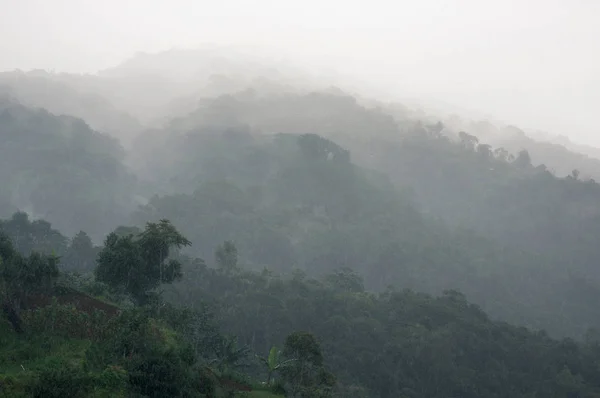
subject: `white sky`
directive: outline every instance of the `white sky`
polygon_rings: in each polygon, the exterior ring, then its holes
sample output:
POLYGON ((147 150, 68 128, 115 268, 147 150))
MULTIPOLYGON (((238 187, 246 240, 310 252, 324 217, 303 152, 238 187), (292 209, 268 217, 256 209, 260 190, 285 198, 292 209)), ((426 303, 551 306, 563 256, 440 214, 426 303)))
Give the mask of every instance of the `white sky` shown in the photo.
POLYGON ((600 144, 600 79, 600 0, 413 0, 409 1, 307 0, 298 1, 240 0, 119 0, 0 0, 0 70, 41 68, 59 71, 94 72, 117 64, 137 51, 158 51, 176 47, 195 47, 204 43, 264 45, 290 53, 304 63, 329 67, 354 75, 402 96, 425 96, 490 114, 523 127, 538 128, 567 135, 577 141, 600 144))

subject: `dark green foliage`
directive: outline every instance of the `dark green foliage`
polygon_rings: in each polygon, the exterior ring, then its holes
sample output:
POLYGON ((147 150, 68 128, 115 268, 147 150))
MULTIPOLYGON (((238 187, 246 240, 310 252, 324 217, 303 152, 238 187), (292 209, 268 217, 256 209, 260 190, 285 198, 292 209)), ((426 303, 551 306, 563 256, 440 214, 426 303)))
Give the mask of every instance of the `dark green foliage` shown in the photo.
POLYGON ((402 106, 366 107, 350 96, 335 94, 264 96, 249 91, 201 102, 197 111, 139 137, 129 160, 144 183, 136 187, 123 164, 124 154, 117 142, 93 131, 82 121, 3 102, 0 108, 0 213, 12 218, 1 223, 0 266, 5 317, 20 334, 16 336, 5 321, 0 348, 3 366, 19 380, 6 379, 12 390, 40 396, 221 396, 253 381, 265 380, 271 389, 293 396, 523 398, 600 396, 600 350, 592 328, 600 328, 600 276, 597 265, 600 254, 600 188, 578 164, 560 165, 564 178, 553 175, 554 164, 540 165, 540 146, 496 148, 474 131, 491 128, 482 124, 455 134, 436 120, 416 121, 402 106), (30 295, 54 295, 59 268, 96 276, 63 276, 60 283, 122 302, 124 312, 92 316, 76 310, 76 305, 54 303, 42 309, 21 311, 18 304, 30 295), (135 188, 150 201, 127 220, 135 188), (497 319, 548 331, 551 336, 587 337, 585 342, 552 339, 544 332, 511 326, 497 319), (31 221, 19 208, 36 217, 46 217, 71 236, 80 230, 70 241, 44 220, 31 221), (146 227, 117 227, 98 248, 92 241, 124 221, 146 227), (252 354, 270 352, 261 362, 252 354))
POLYGON ((45 334, 67 338, 86 339, 93 341, 97 341, 105 339, 112 331, 110 327, 110 317, 102 311, 98 310, 94 311, 90 314, 77 309, 74 305, 60 305, 55 296, 50 305, 32 310, 24 311, 21 316, 25 330, 30 334, 45 334))
POLYGON ((153 351, 160 341, 161 335, 156 325, 152 323, 148 313, 142 310, 136 309, 125 311, 117 318, 105 326, 111 331, 106 338, 91 346, 87 353, 89 364, 94 367, 99 368, 103 367, 105 363, 112 363, 117 362, 123 359, 131 359, 135 356, 140 357, 144 357, 153 351))
POLYGON ((35 294, 44 294, 52 291, 55 281, 59 274, 58 265, 58 257, 51 255, 43 255, 37 252, 33 252, 27 256, 21 254, 13 248, 12 241, 0 231, 0 297, 5 313, 12 319, 16 320, 18 315, 18 309, 22 301, 26 299, 28 295, 35 294))
MULTIPOLYGON (((267 272, 241 271, 227 274, 182 257, 189 279, 172 286, 169 297, 178 292, 186 295, 185 304, 197 307, 195 311, 176 308, 167 304, 126 310, 111 319, 92 324, 68 307, 51 306, 24 316, 31 330, 26 339, 47 335, 42 345, 51 351, 57 338, 73 338, 80 325, 100 331, 84 338, 91 340, 82 361, 70 363, 73 371, 61 373, 43 366, 32 372, 27 388, 40 394, 85 394, 91 389, 146 396, 196 396, 199 392, 217 397, 246 379, 243 370, 253 377, 266 379, 265 368, 249 361, 247 346, 255 352, 266 352, 274 344, 281 344, 284 365, 278 369, 274 388, 284 388, 287 395, 304 397, 353 396, 393 397, 402 396, 446 397, 448 392, 463 397, 528 397, 536 395, 561 397, 575 394, 592 397, 600 392, 597 364, 600 350, 591 337, 588 344, 553 340, 543 333, 536 333, 493 321, 457 291, 447 291, 440 297, 391 290, 379 295, 365 292, 360 276, 348 269, 336 270, 319 281, 298 273, 288 280, 267 272), (226 332, 239 336, 239 341, 221 336, 213 322, 218 321, 226 332), (208 301, 220 317, 214 318, 205 306, 208 301), (215 367, 209 371, 202 363, 215 367)), ((145 247, 169 248, 168 244, 148 233, 145 247)), ((4 243, 3 253, 21 256, 4 243)), ((136 242, 130 234, 122 238, 136 242)))
POLYGON ((217 390, 218 380, 210 370, 205 368, 198 370, 199 374, 197 382, 198 384, 197 388, 199 392, 203 394, 208 398, 217 398, 217 390))
POLYGON ((145 230, 137 235, 120 236, 114 232, 108 235, 103 248, 98 255, 98 265, 95 271, 96 278, 100 281, 106 283, 115 289, 121 289, 128 294, 139 304, 148 303, 150 291, 165 283, 170 283, 181 278, 180 263, 173 259, 168 259, 171 250, 190 245, 189 241, 184 237, 166 220, 162 220, 158 223, 148 223, 145 230))
POLYGON ((311 333, 303 332, 294 332, 286 337, 284 345, 283 356, 293 361, 281 369, 283 379, 287 386, 287 389, 292 396, 311 397, 323 397, 332 395, 332 389, 335 385, 336 381, 334 376, 325 369, 323 365, 323 357, 320 346, 315 337, 311 333))
POLYGON ((285 368, 294 364, 297 359, 294 355, 286 360, 282 355, 282 352, 274 345, 269 352, 268 358, 262 357, 257 355, 257 358, 263 362, 266 367, 268 372, 267 376, 266 385, 275 388, 282 385, 279 383, 273 384, 272 381, 273 377, 276 376, 280 372, 284 371, 285 368))
POLYGON ((191 350, 191 355, 189 351, 186 354, 207 362, 215 358, 218 347, 222 346, 223 342, 228 340, 223 337, 220 333, 216 317, 214 313, 203 303, 199 303, 194 310, 186 307, 176 307, 169 303, 162 303, 155 315, 161 319, 183 337, 187 346, 186 350, 191 350))
POLYGON ((314 336, 307 332, 294 332, 286 337, 283 354, 286 357, 295 359, 294 367, 304 368, 309 364, 316 366, 321 366, 323 363, 323 359, 320 347, 314 336))
MULTIPOLYGON (((542 332, 534 332, 492 320, 478 307, 470 303, 458 291, 448 291, 438 297, 407 291, 390 290, 378 295, 331 284, 334 274, 325 277, 323 282, 300 276, 284 279, 275 275, 249 273, 227 276, 207 268, 194 280, 177 284, 177 290, 193 289, 185 302, 215 301, 221 315, 224 331, 238 335, 242 344, 246 343, 256 352, 267 352, 273 344, 286 344, 286 358, 301 358, 311 365, 304 370, 313 382, 321 381, 326 385, 333 381, 327 372, 319 372, 319 364, 323 364, 336 375, 337 383, 335 390, 341 395, 384 397, 412 396, 446 397, 449 392, 462 397, 509 397, 552 396, 568 378, 564 366, 573 375, 571 387, 584 396, 593 396, 600 393, 597 345, 580 344, 570 340, 553 340, 542 332), (293 332, 306 329, 311 332, 293 332)), ((288 393, 291 381, 298 381, 302 372, 293 361, 291 366, 285 368, 288 393)), ((319 393, 333 393, 332 388, 321 388, 319 393)), ((267 379, 267 369, 262 366, 262 378, 267 379)), ((348 274, 342 270, 338 274, 348 274)))
POLYGON ((8 220, 0 220, 0 232, 4 233, 10 238, 15 249, 23 255, 28 255, 35 251, 40 253, 60 255, 64 254, 67 249, 67 239, 58 231, 52 228, 50 223, 44 220, 37 220, 31 221, 27 213, 21 212, 16 212, 8 220))
MULTIPOLYGON (((129 389, 133 393, 151 397, 174 396, 195 396, 199 390, 209 391, 215 386, 209 379, 203 378, 197 364, 198 355, 186 334, 177 334, 170 336, 171 333, 162 320, 150 317, 151 311, 138 308, 124 312, 107 326, 111 333, 102 340, 91 345, 86 354, 87 362, 90 369, 102 369, 107 364, 118 364, 127 372, 129 389)), ((186 331, 191 322, 189 316, 182 313, 175 316, 176 310, 168 310, 173 316, 167 317, 177 330, 186 331)))
POLYGON ((66 361, 60 360, 51 360, 44 364, 44 366, 40 371, 36 373, 35 377, 27 389, 28 394, 32 397, 39 398, 62 398, 66 397, 81 398, 87 397, 93 388, 94 379, 80 367, 74 366, 66 361))
POLYGON ((81 231, 74 236, 65 254, 60 260, 64 270, 75 271, 81 273, 89 273, 93 271, 96 265, 96 260, 100 250, 100 248, 94 245, 89 236, 85 232, 81 231))
POLYGON ((108 365, 97 377, 96 382, 98 386, 105 389, 105 391, 112 391, 114 396, 117 393, 122 393, 128 389, 128 385, 129 379, 128 374, 121 366, 115 365, 108 365))
MULTIPOLYGON (((113 397, 138 396, 169 396, 196 397, 200 391, 215 391, 217 382, 210 379, 202 379, 195 352, 186 339, 168 326, 164 320, 152 316, 148 309, 133 309, 111 318, 105 318, 100 322, 90 322, 85 315, 68 307, 54 304, 41 309, 26 312, 23 317, 27 332, 20 340, 12 342, 19 348, 11 350, 10 341, 14 340, 4 329, 0 331, 0 351, 3 361, 1 368, 11 370, 15 365, 19 368, 18 376, 29 396, 83 396, 109 396, 113 397), (45 321, 46 327, 42 325, 41 321, 45 321)), ((15 394, 18 386, 14 385, 10 391, 15 394)), ((181 318, 176 322, 182 330, 181 318)))
POLYGON ((231 273, 237 269, 238 257, 238 253, 236 248, 232 241, 226 241, 222 245, 218 247, 215 253, 215 256, 217 264, 224 272, 231 273))
POLYGON ((176 397, 181 396, 183 387, 188 383, 187 377, 187 372, 184 371, 184 367, 179 358, 172 352, 164 353, 153 353, 138 360, 131 364, 130 377, 130 382, 133 391, 148 397, 176 397))
POLYGON ((33 253, 27 257, 16 255, 12 257, 3 257, 0 271, 5 291, 11 291, 16 294, 20 295, 24 295, 35 292, 42 292, 49 291, 52 287, 55 280, 58 276, 57 257, 45 256, 38 253, 33 253))

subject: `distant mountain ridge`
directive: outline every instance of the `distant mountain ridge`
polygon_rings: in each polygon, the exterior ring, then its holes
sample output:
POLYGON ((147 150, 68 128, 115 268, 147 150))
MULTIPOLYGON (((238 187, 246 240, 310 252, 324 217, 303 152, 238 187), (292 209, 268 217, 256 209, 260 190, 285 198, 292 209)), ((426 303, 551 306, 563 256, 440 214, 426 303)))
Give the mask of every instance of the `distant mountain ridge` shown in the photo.
MULTIPOLYGON (((114 67, 103 70, 93 75, 78 75, 40 71, 0 73, 0 92, 8 91, 26 105, 45 108, 56 114, 68 114, 85 119, 94 129, 115 135, 127 145, 145 128, 161 126, 174 116, 183 116, 195 109, 199 100, 226 94, 234 94, 251 88, 262 92, 301 93, 324 90, 334 85, 347 92, 352 82, 333 73, 317 73, 297 67, 283 57, 263 48, 247 46, 220 46, 206 45, 197 49, 173 49, 156 53, 138 53, 114 67)), ((579 169, 585 176, 600 178, 600 168, 596 161, 600 156, 600 149, 587 145, 576 144, 562 136, 555 136, 524 129, 521 136, 515 137, 500 123, 481 113, 430 99, 406 99, 404 104, 413 110, 411 117, 429 123, 438 121, 455 130, 464 130, 494 147, 505 146, 513 150, 528 149, 535 163, 543 163, 561 175, 568 175, 572 169, 579 169), (481 128, 482 123, 494 125, 497 131, 490 135, 490 128, 481 128), (546 143, 559 145, 565 149, 550 146, 546 143), (456 118, 460 119, 460 127, 456 126, 456 118), (575 154, 587 155, 590 159, 575 154), (559 166, 558 161, 566 163, 559 166)))

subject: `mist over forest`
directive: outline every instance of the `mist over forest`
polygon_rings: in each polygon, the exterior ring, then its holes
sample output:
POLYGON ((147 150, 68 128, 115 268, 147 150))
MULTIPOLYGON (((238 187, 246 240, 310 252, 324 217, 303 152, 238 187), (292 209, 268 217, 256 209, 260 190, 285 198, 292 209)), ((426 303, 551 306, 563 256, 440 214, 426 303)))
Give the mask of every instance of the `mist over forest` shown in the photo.
POLYGON ((116 66, 91 74, 25 70, 0 71, 0 268, 3 315, 0 327, 0 391, 15 397, 171 397, 600 397, 600 183, 600 148, 571 142, 568 131, 558 135, 415 101, 402 101, 379 97, 334 73, 319 73, 224 46, 209 46, 199 49, 136 54, 116 66))

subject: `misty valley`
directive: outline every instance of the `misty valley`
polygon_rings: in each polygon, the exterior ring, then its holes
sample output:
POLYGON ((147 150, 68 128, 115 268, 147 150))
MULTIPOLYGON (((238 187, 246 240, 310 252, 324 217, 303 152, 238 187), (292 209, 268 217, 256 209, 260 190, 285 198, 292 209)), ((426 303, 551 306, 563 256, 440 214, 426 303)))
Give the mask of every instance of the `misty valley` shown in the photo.
POLYGON ((138 55, 117 66, 94 74, 53 73, 41 70, 0 72, 0 289, 3 312, 0 323, 0 395, 8 397, 280 397, 467 398, 600 397, 600 183, 600 149, 573 143, 566 138, 537 135, 518 127, 375 98, 301 72, 252 62, 237 54, 219 50, 176 50, 138 55))

